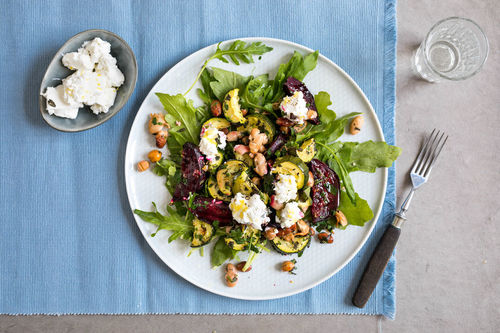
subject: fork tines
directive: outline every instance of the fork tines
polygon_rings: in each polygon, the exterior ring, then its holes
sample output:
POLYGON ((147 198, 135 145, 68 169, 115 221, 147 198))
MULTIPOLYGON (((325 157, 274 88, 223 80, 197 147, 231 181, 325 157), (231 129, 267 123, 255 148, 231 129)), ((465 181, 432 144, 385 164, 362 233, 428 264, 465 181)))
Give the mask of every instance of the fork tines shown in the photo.
POLYGON ((411 171, 411 172, 423 177, 428 177, 436 160, 440 153, 448 138, 448 137, 445 133, 438 130, 434 129, 428 137, 417 158, 411 171))

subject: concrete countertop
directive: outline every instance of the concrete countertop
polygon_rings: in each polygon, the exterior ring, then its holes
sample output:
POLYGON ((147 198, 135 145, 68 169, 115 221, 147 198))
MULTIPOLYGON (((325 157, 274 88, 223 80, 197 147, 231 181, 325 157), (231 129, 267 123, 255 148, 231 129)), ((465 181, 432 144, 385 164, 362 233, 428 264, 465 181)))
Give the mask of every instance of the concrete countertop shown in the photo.
POLYGON ((496 0, 468 0, 418 1, 400 0, 398 4, 397 119, 397 144, 404 150, 397 164, 398 203, 409 187, 408 171, 416 155, 423 136, 434 128, 442 129, 450 135, 447 146, 442 153, 428 184, 418 191, 398 245, 397 262, 397 315, 395 321, 369 316, 293 316, 289 315, 269 316, 210 316, 180 315, 110 316, 0 316, 0 332, 91 331, 119 332, 152 331, 175 332, 269 332, 277 331, 308 332, 339 330, 345 332, 500 332, 500 130, 500 2, 496 0), (490 55, 481 73, 465 81, 432 84, 417 80, 410 70, 411 53, 420 43, 431 26, 439 20, 451 16, 460 16, 473 19, 484 29, 490 43, 490 55))

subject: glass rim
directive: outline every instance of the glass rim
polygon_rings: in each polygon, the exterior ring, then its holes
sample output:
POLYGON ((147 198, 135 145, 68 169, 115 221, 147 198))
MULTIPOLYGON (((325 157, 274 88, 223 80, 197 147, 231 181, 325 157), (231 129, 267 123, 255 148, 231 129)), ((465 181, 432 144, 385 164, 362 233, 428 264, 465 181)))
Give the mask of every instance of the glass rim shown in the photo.
POLYGON ((455 81, 459 81, 464 80, 473 76, 481 70, 487 59, 489 54, 489 41, 486 35, 481 27, 477 23, 470 19, 456 16, 452 16, 441 20, 437 22, 431 27, 426 36, 423 42, 423 50, 424 54, 423 58, 425 63, 432 71, 434 73, 440 77, 449 80, 455 81), (471 73, 465 76, 456 78, 441 73, 435 70, 431 63, 427 60, 427 42, 430 37, 432 31, 441 24, 445 22, 450 20, 454 20, 465 21, 472 24, 478 29, 486 44, 486 50, 485 55, 482 61, 479 65, 477 69, 471 73))

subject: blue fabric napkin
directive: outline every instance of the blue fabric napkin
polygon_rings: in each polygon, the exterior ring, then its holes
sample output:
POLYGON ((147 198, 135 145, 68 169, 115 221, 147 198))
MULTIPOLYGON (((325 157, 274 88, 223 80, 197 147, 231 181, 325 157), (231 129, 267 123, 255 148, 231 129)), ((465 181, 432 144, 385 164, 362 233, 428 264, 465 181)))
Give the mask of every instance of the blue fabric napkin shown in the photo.
POLYGON ((394 171, 391 167, 383 213, 369 241, 350 264, 329 280, 314 288, 298 295, 271 301, 242 301, 211 294, 188 283, 171 271, 151 250, 137 228, 127 200, 123 168, 126 139, 137 109, 154 83, 177 62, 200 48, 221 41, 238 37, 261 36, 286 39, 318 50, 346 70, 362 88, 376 110, 388 142, 394 145, 394 83, 396 31, 395 0, 283 1, 254 0, 250 1, 133 1, 12 1, 0 1, 0 59, 0 154, 3 163, 0 169, 0 313, 14 314, 171 313, 249 314, 284 313, 381 314, 393 318, 395 313, 394 257, 365 309, 352 307, 350 300, 365 264, 393 211, 395 199, 394 171), (101 126, 81 133, 69 134, 56 131, 45 124, 38 110, 39 84, 52 56, 70 36, 91 28, 101 28, 115 32, 125 39, 135 52, 139 67, 138 85, 126 107, 115 117, 101 126))

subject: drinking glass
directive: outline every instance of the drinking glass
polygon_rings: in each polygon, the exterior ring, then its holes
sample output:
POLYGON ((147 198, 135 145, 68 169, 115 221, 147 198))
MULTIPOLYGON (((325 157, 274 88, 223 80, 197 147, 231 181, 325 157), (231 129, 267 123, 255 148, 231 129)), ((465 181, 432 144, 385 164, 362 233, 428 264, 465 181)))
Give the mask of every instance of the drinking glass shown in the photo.
POLYGON ((415 52, 412 59, 412 68, 422 78, 430 82, 438 82, 444 79, 451 80, 463 80, 470 77, 479 72, 487 58, 489 47, 487 38, 481 28, 474 22, 468 19, 456 17, 451 17, 438 22, 433 26, 420 46, 415 52))

